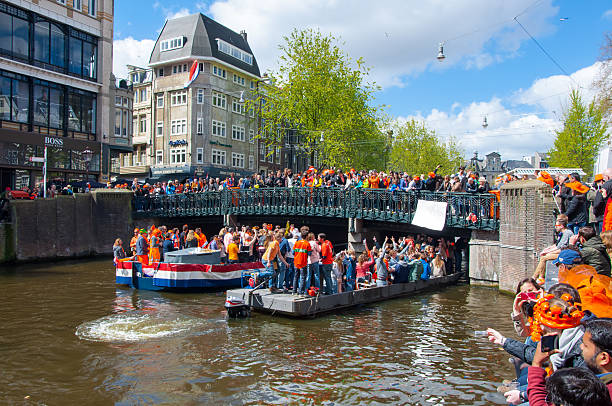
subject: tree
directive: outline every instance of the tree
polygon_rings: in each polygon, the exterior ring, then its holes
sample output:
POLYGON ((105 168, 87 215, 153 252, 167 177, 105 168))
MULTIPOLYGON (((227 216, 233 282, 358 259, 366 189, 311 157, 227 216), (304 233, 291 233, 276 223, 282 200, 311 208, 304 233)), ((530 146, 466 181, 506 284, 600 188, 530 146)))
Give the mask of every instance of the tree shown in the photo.
POLYGON ((395 125, 394 133, 390 155, 389 169, 397 171, 404 171, 417 175, 425 174, 433 170, 437 165, 441 165, 440 174, 446 174, 451 173, 465 161, 460 146, 454 138, 449 138, 447 142, 444 142, 436 135, 435 131, 427 129, 424 124, 413 119, 402 125, 395 125))
POLYGON ((595 159, 602 144, 609 139, 606 122, 603 117, 603 113, 594 100, 587 106, 583 101, 579 90, 573 90, 570 94, 570 104, 564 113, 564 122, 562 131, 556 131, 557 135, 550 153, 549 162, 551 166, 571 168, 582 168, 590 177, 594 166, 595 159))
POLYGON ((371 106, 373 94, 379 87, 364 81, 368 71, 362 59, 354 61, 339 48, 337 39, 330 35, 323 35, 318 31, 309 29, 300 31, 294 30, 290 36, 284 38, 284 44, 280 46, 281 54, 279 71, 271 74, 272 84, 264 88, 264 94, 257 97, 255 108, 260 110, 261 120, 259 138, 269 146, 281 145, 285 128, 293 128, 299 131, 301 141, 300 146, 306 153, 318 156, 320 164, 342 168, 383 168, 385 160, 385 137, 377 124, 378 108, 371 106))

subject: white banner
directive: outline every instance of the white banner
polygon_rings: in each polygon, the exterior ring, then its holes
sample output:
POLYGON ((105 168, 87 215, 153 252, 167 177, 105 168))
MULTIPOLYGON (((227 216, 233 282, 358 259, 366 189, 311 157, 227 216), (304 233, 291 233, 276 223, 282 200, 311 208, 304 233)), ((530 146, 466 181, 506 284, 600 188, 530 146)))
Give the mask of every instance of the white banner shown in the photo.
POLYGON ((446 218, 447 202, 442 202, 419 200, 418 202, 417 209, 412 221, 413 225, 433 230, 440 231, 444 228, 446 218))

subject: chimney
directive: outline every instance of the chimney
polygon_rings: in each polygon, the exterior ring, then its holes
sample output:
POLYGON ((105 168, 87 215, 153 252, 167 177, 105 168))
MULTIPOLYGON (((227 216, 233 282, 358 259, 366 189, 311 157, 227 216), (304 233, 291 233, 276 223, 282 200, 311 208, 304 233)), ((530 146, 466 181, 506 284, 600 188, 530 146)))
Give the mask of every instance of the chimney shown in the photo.
POLYGON ((240 35, 242 36, 246 43, 247 42, 248 42, 247 38, 247 34, 245 30, 241 30, 243 31, 240 31, 240 35))

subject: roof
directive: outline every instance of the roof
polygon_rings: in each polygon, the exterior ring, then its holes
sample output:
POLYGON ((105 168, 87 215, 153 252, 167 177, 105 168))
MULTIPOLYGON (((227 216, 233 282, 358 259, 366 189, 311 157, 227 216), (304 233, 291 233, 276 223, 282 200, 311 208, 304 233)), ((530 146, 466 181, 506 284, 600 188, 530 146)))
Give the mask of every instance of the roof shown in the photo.
POLYGON ((501 157, 501 155, 499 153, 495 152, 491 152, 491 153, 484 155, 488 157, 489 156, 497 156, 501 157))
POLYGON ((535 175, 535 171, 544 171, 552 175, 568 175, 575 172, 581 175, 581 176, 585 176, 586 174, 582 169, 578 168, 518 168, 512 170, 506 173, 509 174, 518 176, 527 175, 535 175))
POLYGON ((222 25, 203 14, 202 13, 167 20, 155 44, 149 61, 151 65, 183 59, 214 58, 259 77, 260 73, 255 57, 247 41, 244 36, 222 25), (252 65, 218 50, 217 39, 224 41, 254 56, 252 65), (186 40, 182 47, 161 52, 160 48, 163 41, 183 36, 186 40))

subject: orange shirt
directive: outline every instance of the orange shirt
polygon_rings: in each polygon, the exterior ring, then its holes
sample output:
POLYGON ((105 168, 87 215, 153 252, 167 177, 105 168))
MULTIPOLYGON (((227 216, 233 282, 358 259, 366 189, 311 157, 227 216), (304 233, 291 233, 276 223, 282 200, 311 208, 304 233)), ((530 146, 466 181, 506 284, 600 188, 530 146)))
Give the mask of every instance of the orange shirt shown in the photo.
POLYGON ((228 260, 238 260, 238 255, 239 249, 237 245, 233 242, 229 244, 227 249, 228 253, 228 260))
POLYGON ((205 235, 206 234, 200 233, 202 234, 195 234, 196 237, 198 241, 198 247, 202 247, 207 244, 207 239, 205 235))
POLYGON ((295 268, 300 269, 306 267, 308 263, 308 257, 312 249, 309 242, 303 239, 301 239, 295 243, 294 248, 294 264, 295 268))
POLYGON ((370 176, 369 178, 370 188, 379 188, 379 180, 378 176, 370 176))
POLYGON ((278 241, 274 240, 275 241, 270 242, 265 252, 262 257, 263 260, 271 261, 275 259, 279 251, 279 245, 278 241))
POLYGON ((329 240, 325 240, 322 244, 321 249, 322 260, 322 264, 326 265, 328 264, 332 264, 334 259, 333 252, 333 247, 330 241, 329 240))

